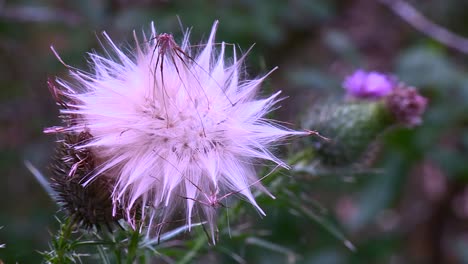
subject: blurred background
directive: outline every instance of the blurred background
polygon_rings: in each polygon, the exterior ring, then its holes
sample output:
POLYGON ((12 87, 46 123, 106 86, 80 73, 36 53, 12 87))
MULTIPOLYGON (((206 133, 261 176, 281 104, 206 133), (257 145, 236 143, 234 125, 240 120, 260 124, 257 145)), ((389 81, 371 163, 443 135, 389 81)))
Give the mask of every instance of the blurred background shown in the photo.
MULTIPOLYGON (((184 27, 193 27, 191 40, 193 44, 206 39, 214 19, 220 21, 217 39, 238 44, 243 52, 256 43, 246 63, 249 75, 253 77, 264 74, 274 67, 280 66, 267 81, 264 92, 280 90, 288 97, 275 114, 275 118, 297 124, 304 112, 320 98, 343 94, 340 84, 343 78, 358 68, 393 73, 408 84, 419 88, 420 92, 430 100, 422 125, 414 129, 399 128, 388 132, 380 140, 381 150, 372 157, 373 171, 355 176, 351 171, 345 170, 321 177, 305 176, 305 189, 293 190, 298 195, 307 194, 307 202, 315 208, 310 219, 293 216, 285 199, 261 203, 268 215, 261 220, 258 216, 255 229, 268 231, 263 240, 271 242, 265 250, 259 241, 250 240, 250 246, 238 245, 235 239, 223 238, 220 244, 242 256, 247 263, 468 263, 468 55, 439 43, 410 26, 387 6, 375 0, 271 0, 209 1, 93 0, 71 1, 57 0, 19 1, 0 1, 0 228, 0 244, 6 244, 5 248, 0 248, 0 259, 7 263, 39 263, 41 258, 38 252, 47 249, 50 236, 57 226, 54 216, 57 208, 23 163, 27 159, 46 174, 56 138, 42 134, 42 128, 59 124, 58 109, 50 95, 46 83, 47 77, 66 77, 66 69, 56 59, 48 47, 53 44, 65 62, 87 70, 85 53, 91 51, 103 52, 97 38, 104 29, 118 43, 132 43, 132 31, 148 30, 150 21, 154 21, 159 32, 172 32, 179 41, 181 37, 180 19, 184 27), (353 243, 357 250, 350 250, 347 240, 353 243)), ((430 20, 461 36, 468 36, 468 2, 463 0, 414 0, 409 2, 430 20)), ((231 263, 233 259, 218 256, 219 263, 231 263)))

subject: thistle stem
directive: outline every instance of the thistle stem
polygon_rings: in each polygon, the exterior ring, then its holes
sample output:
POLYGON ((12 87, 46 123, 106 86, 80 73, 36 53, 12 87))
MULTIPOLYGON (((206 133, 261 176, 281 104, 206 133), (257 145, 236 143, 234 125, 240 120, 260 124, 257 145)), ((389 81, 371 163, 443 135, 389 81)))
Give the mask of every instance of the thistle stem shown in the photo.
POLYGON ((191 263, 193 259, 206 243, 206 238, 205 234, 202 234, 197 237, 194 245, 191 249, 178 263, 179 264, 184 264, 191 263))
POLYGON ((72 232, 73 227, 73 223, 74 222, 69 219, 67 219, 65 223, 62 225, 59 237, 57 242, 58 248, 57 256, 60 261, 61 264, 63 262, 61 261, 66 261, 66 257, 65 256, 71 248, 70 247, 69 239, 72 232))
POLYGON ((135 259, 136 259, 140 236, 139 229, 137 228, 136 227, 130 239, 130 242, 128 246, 128 251, 126 264, 132 264, 135 259))

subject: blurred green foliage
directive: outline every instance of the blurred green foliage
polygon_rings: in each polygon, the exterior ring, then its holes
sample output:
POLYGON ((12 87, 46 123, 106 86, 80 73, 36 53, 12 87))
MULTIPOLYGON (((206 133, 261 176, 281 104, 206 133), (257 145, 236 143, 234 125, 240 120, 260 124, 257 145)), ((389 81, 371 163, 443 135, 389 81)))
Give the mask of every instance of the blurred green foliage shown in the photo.
MULTIPOLYGON (((246 212, 237 223, 247 219, 253 223, 247 238, 235 234, 237 226, 233 225, 232 235, 223 234, 217 247, 194 257, 198 261, 230 263, 240 259, 250 263, 467 263, 466 248, 468 241, 468 188, 468 103, 467 54, 461 54, 437 43, 409 27, 387 9, 373 0, 329 1, 324 0, 190 1, 103 0, 65 1, 5 1, 0 10, 0 179, 0 244, 6 243, 6 248, 0 248, 0 259, 7 263, 38 263, 51 238, 49 230, 55 232, 58 227, 54 218, 56 207, 22 163, 27 159, 45 172, 54 147, 54 138, 42 135, 42 128, 58 124, 57 109, 47 90, 46 81, 48 76, 65 76, 66 71, 49 50, 52 44, 68 64, 86 69, 85 53, 95 49, 103 52, 96 37, 105 29, 116 42, 132 43, 132 30, 145 30, 152 20, 160 32, 173 32, 178 40, 181 35, 180 20, 184 28, 193 26, 192 39, 194 43, 206 37, 213 20, 220 19, 218 39, 238 44, 242 52, 256 44, 246 63, 249 76, 260 75, 277 65, 281 68, 271 76, 266 90, 283 90, 288 98, 276 114, 280 119, 296 123, 309 107, 325 96, 341 96, 340 83, 343 77, 358 67, 393 72, 403 81, 418 88, 430 101, 423 125, 413 130, 398 128, 388 131, 381 139, 382 150, 374 155, 374 170, 362 171, 346 168, 334 171, 301 170, 300 176, 291 177, 292 172, 283 171, 281 176, 291 189, 285 190, 273 186, 277 200, 259 196, 259 203, 269 215, 260 220, 252 208, 243 208, 246 212), (346 246, 345 237, 355 244, 355 251, 346 246)), ((468 20, 462 8, 466 3, 460 0, 436 1, 437 0, 411 2, 430 18, 462 35, 468 36, 468 20)), ((173 248, 174 252, 175 256, 183 253, 173 248)))

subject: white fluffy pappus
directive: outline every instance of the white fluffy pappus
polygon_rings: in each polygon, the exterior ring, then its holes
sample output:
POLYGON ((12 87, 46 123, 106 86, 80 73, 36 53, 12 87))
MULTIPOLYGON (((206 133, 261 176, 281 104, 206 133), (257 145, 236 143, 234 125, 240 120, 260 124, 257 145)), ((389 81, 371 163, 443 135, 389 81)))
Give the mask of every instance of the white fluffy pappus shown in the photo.
POLYGON ((263 211, 257 204, 251 189, 256 188, 268 193, 257 178, 253 163, 259 160, 271 161, 282 167, 288 167, 267 149, 274 143, 290 136, 308 134, 286 128, 265 117, 273 108, 278 99, 279 92, 267 98, 258 98, 257 92, 264 78, 241 81, 243 57, 237 60, 235 49, 230 63, 225 62, 225 48, 230 46, 224 43, 216 44, 214 40, 218 22, 214 22, 207 44, 202 46, 197 53, 189 43, 187 32, 181 45, 177 45, 170 34, 157 34, 153 24, 151 36, 140 42, 135 35, 136 47, 133 52, 123 52, 104 32, 104 37, 110 47, 107 58, 91 52, 89 62, 92 72, 84 72, 70 67, 71 83, 58 79, 62 92, 71 104, 60 112, 72 119, 70 125, 55 132, 74 133, 89 132, 93 139, 75 147, 91 149, 99 164, 95 172, 88 178, 88 183, 96 177, 115 177, 116 182, 112 195, 113 204, 125 207, 128 221, 132 222, 132 209, 138 202, 141 206, 143 218, 148 207, 154 208, 149 221, 154 225, 168 221, 179 209, 184 208, 187 223, 191 225, 195 207, 200 209, 200 215, 208 224, 214 240, 216 209, 222 200, 231 194, 241 195, 263 215, 263 211))

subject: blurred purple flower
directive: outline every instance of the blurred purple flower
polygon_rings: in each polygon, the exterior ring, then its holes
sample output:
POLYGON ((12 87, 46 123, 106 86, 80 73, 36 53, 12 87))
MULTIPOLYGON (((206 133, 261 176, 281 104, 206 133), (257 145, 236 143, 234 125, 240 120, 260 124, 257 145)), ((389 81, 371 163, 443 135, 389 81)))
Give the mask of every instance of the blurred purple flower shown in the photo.
POLYGON ((349 95, 356 98, 371 99, 378 99, 387 95, 391 93, 393 89, 394 85, 393 83, 387 75, 372 71, 373 72, 367 72, 363 70, 358 70, 349 76, 345 79, 342 85, 349 95))

